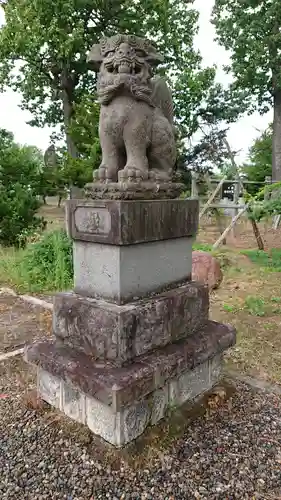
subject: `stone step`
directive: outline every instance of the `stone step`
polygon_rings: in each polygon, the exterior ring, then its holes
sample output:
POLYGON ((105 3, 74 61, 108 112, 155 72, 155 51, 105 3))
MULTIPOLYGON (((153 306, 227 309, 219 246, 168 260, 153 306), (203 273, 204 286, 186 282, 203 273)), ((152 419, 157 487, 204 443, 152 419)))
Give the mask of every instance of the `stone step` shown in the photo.
POLYGON ((147 353, 155 349, 187 337, 202 327, 208 318, 209 306, 209 297, 207 287, 197 282, 187 282, 183 286, 174 288, 149 298, 122 305, 113 304, 105 301, 81 296, 72 292, 59 294, 54 297, 53 332, 56 337, 65 344, 94 357, 95 359, 113 361, 117 366, 122 366, 136 357, 147 353))
POLYGON ((226 349, 235 344, 236 332, 233 327, 208 320, 202 329, 183 341, 156 350, 149 354, 136 358, 134 362, 125 367, 117 367, 108 362, 102 363, 83 353, 66 346, 61 346, 53 342, 41 342, 27 347, 25 357, 27 362, 38 365, 47 372, 62 379, 84 393, 91 396, 112 407, 113 411, 117 411, 130 404, 141 399, 148 394, 164 386, 168 381, 222 353, 226 349))
POLYGON ((118 368, 96 362, 90 357, 66 347, 60 347, 50 342, 44 342, 29 347, 26 352, 26 361, 38 364, 38 391, 43 399, 66 414, 70 418, 88 426, 91 431, 116 447, 122 447, 142 434, 149 425, 155 425, 166 415, 168 411, 196 398, 212 388, 220 380, 222 365, 222 352, 235 343, 235 330, 230 326, 208 321, 200 333, 195 334, 186 341, 171 345, 139 358, 132 364, 126 367, 118 368))

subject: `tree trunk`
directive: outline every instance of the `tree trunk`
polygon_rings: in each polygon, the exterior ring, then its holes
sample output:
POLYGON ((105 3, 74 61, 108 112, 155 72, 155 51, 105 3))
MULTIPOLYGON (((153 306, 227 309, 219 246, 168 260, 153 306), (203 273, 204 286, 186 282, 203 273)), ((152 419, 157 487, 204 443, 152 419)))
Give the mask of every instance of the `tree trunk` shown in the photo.
POLYGON ((274 94, 274 110, 273 133, 273 141, 272 162, 272 181, 281 181, 281 90, 276 90, 274 94))
MULTIPOLYGON (((64 68, 61 75, 61 90, 63 109, 63 113, 65 130, 67 149, 69 156, 73 158, 78 158, 78 152, 75 144, 69 132, 69 129, 73 115, 73 105, 74 91, 75 85, 73 77, 69 74, 67 68, 64 68)), ((69 187, 69 197, 71 200, 72 196, 71 194, 72 184, 69 187)))
POLYGON ((73 105, 69 97, 68 93, 66 89, 63 89, 62 92, 63 112, 66 138, 67 150, 68 154, 73 158, 77 158, 78 156, 78 152, 75 144, 73 140, 68 131, 71 122, 71 118, 73 114, 73 105))
POLYGON ((257 224, 255 220, 251 218, 250 221, 252 225, 254 235, 256 239, 259 250, 265 251, 264 250, 264 243, 261 235, 257 224))

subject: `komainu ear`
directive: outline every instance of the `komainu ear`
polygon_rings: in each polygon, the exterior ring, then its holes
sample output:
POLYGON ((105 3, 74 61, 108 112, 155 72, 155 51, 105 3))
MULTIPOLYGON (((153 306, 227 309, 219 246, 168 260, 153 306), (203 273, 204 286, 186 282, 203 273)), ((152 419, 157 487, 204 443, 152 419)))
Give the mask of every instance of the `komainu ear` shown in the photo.
POLYGON ((103 60, 103 58, 101 50, 101 45, 99 44, 94 44, 90 50, 87 56, 87 62, 94 71, 98 71, 103 60))
POLYGON ((164 57, 159 53, 158 53, 154 47, 150 45, 150 46, 147 51, 147 60, 151 66, 156 66, 164 61, 164 57))

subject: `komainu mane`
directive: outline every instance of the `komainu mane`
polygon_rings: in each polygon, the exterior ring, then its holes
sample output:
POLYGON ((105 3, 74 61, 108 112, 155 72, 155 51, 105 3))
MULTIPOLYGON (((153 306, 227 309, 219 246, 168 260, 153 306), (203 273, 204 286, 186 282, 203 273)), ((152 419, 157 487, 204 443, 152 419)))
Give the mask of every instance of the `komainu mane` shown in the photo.
POLYGON ((140 180, 156 179, 164 182, 171 179, 176 157, 176 151, 173 127, 173 106, 171 93, 165 81, 159 77, 152 77, 152 71, 163 59, 148 40, 131 35, 116 35, 93 46, 88 56, 88 61, 94 69, 99 71, 97 89, 98 97, 101 107, 99 132, 102 151, 102 162, 98 171, 98 177, 101 181, 116 182, 125 179, 133 181, 140 180))

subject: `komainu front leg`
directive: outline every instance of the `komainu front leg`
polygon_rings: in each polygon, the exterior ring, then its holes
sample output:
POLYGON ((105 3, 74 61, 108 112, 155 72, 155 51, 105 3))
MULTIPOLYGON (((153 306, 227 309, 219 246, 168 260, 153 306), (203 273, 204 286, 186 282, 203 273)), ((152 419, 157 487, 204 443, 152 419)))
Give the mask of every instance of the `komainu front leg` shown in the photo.
POLYGON ((122 180, 137 181, 148 180, 148 166, 147 149, 148 143, 146 121, 137 124, 135 123, 130 126, 127 126, 124 131, 124 140, 127 157, 127 161, 124 169, 119 172, 119 179, 122 180))
POLYGON ((98 170, 94 172, 94 179, 103 182, 117 182, 118 178, 118 172, 124 165, 124 160, 119 148, 115 145, 113 139, 109 136, 105 135, 100 137, 101 146, 102 152, 102 161, 100 166, 98 170))

